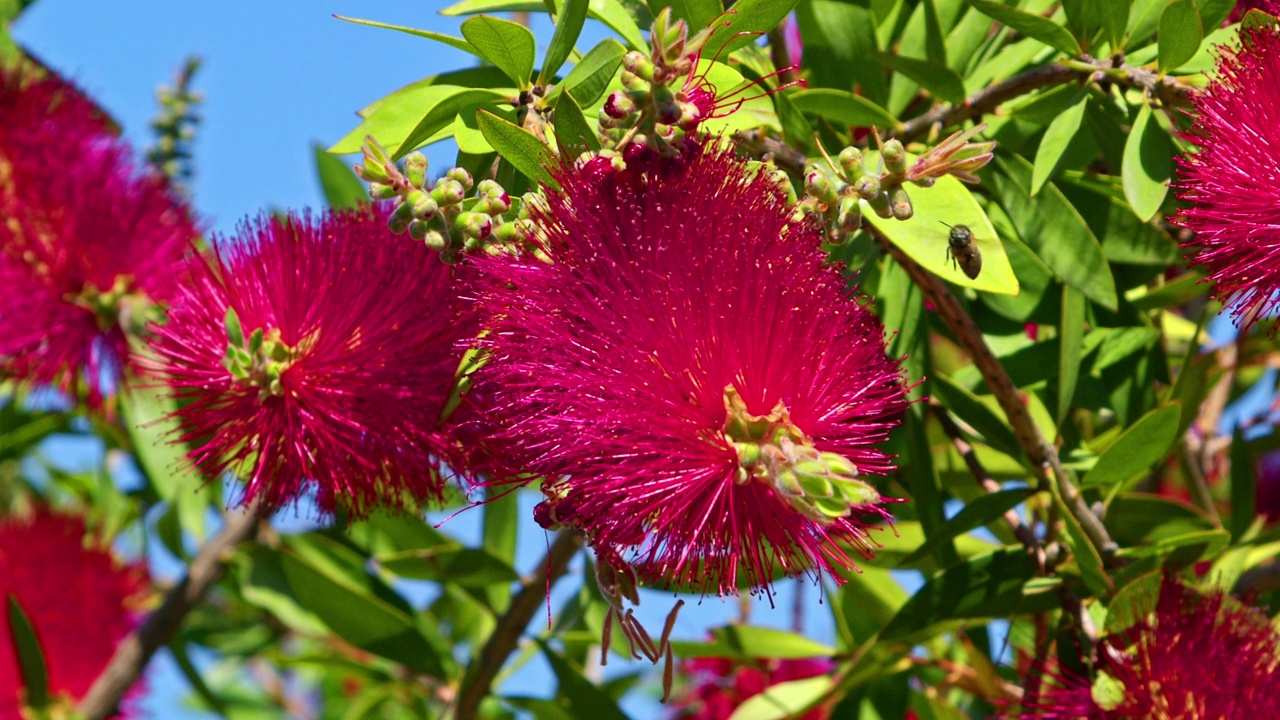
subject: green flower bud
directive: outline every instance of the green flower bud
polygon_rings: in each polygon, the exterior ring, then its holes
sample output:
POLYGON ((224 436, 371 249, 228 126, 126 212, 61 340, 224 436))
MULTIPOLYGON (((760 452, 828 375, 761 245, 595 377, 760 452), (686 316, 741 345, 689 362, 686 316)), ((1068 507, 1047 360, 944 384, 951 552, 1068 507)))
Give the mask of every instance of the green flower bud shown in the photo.
POLYGON ((423 241, 430 229, 428 223, 421 220, 414 220, 408 224, 408 232, 411 238, 418 241, 423 241))
POLYGON ((864 169, 864 162, 863 157, 858 148, 850 146, 843 149, 838 156, 838 162, 843 172, 845 178, 851 181, 863 175, 864 169))
POLYGON ((442 252, 448 247, 449 243, 448 238, 443 234, 436 230, 430 230, 425 235, 423 239, 428 248, 438 252, 442 252))
POLYGON ((372 200, 387 200, 397 197, 397 192, 395 188, 385 184, 375 182, 370 184, 369 189, 369 194, 372 200))
POLYGON ((906 156, 905 149, 900 141, 896 139, 892 139, 884 143, 882 150, 882 157, 888 170, 892 173, 902 173, 906 171, 906 156))
POLYGON ((826 204, 833 204, 837 198, 836 191, 828 174, 820 165, 811 165, 805 174, 805 189, 807 194, 826 204))
POLYGON ((879 177, 867 174, 862 176, 855 182, 854 187, 858 195, 863 199, 871 201, 880 194, 881 186, 879 177))
POLYGON ((893 218, 900 220, 906 220, 912 217, 914 213, 913 206, 905 188, 900 185, 889 191, 889 201, 893 218))
POLYGON ((474 185, 474 180, 472 176, 466 169, 459 167, 454 167, 447 171, 446 177, 457 182, 462 186, 464 193, 470 190, 474 185))
POLYGON ((409 184, 416 188, 422 188, 426 181, 428 164, 427 159, 423 153, 416 151, 405 157, 405 174, 409 184))
POLYGON ((462 184, 455 180, 445 177, 438 180, 435 187, 431 190, 430 197, 441 207, 452 206, 461 202, 465 194, 462 184))
POLYGON ((651 59, 637 51, 630 51, 624 57, 622 63, 625 70, 646 82, 652 81, 654 74, 654 65, 651 59))
POLYGON ((423 221, 428 220, 434 216, 438 210, 438 206, 434 200, 424 192, 421 197, 413 206, 413 215, 415 219, 423 221))
POLYGON ((797 474, 789 470, 779 471, 774 479, 774 487, 781 493, 785 495, 796 496, 802 496, 804 492, 797 474))
POLYGON ((859 229, 861 225, 861 208, 859 198, 855 195, 846 195, 841 198, 836 218, 836 224, 839 230, 845 233, 853 232, 859 229))
POLYGON ((401 203, 396 207, 388 221, 388 227, 392 233, 399 234, 406 232, 409 224, 413 219, 413 207, 406 203, 401 203))
POLYGON ((893 213, 888 194, 887 192, 881 191, 868 201, 877 216, 887 219, 893 217, 893 213))

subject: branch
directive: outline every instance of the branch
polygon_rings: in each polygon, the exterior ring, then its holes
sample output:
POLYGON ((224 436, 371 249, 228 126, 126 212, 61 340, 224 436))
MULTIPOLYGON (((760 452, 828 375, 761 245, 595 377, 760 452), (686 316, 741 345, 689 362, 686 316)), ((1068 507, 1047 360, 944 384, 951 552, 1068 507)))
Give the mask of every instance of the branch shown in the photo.
POLYGON ((463 680, 453 715, 453 720, 473 720, 483 699, 490 693, 492 683, 549 591, 550 585, 565 573, 572 558, 580 547, 581 538, 578 533, 563 529, 557 535, 547 554, 534 574, 522 581, 520 591, 514 598, 506 614, 500 618, 491 636, 473 660, 463 680))
POLYGON ((187 574, 181 581, 167 592, 159 608, 152 612, 140 626, 122 640, 108 664, 99 675, 77 708, 79 714, 87 720, 102 720, 116 712, 119 701, 141 674, 154 654, 178 629, 187 613, 193 609, 222 575, 234 547, 253 535, 260 519, 261 505, 255 502, 242 512, 229 516, 221 533, 202 547, 192 562, 187 574))
POLYGON ((1015 384, 986 344, 981 331, 940 279, 922 268, 873 226, 865 225, 865 229, 875 237, 883 248, 899 262, 934 305, 939 315, 959 341, 969 352, 989 388, 1002 408, 1023 450, 1034 465, 1054 480, 1067 508, 1080 523, 1089 539, 1109 565, 1114 561, 1117 547, 1100 520, 1089 508, 1060 462, 1055 447, 1046 441, 1031 418, 1015 384))
POLYGON ((1005 102, 1044 87, 1063 84, 1081 79, 1089 74, 1058 64, 1052 64, 1031 69, 976 92, 957 105, 942 105, 904 123, 895 136, 905 143, 925 137, 935 125, 945 128, 992 111, 1005 102))

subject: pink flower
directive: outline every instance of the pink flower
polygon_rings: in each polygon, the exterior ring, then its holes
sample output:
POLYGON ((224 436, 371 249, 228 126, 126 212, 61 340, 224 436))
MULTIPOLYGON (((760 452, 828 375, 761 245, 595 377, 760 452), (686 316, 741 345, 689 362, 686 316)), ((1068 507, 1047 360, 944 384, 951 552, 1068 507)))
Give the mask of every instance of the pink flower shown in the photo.
POLYGON ((83 383, 93 407, 113 392, 129 356, 126 336, 140 332, 153 305, 167 301, 174 291, 173 277, 197 230, 163 178, 135 167, 128 147, 107 132, 104 119, 86 99, 57 79, 27 80, 17 75, 0 75, 0 216, 8 221, 0 224, 0 365, 5 373, 33 383, 49 384, 75 396, 83 383))
POLYGON ((1280 522, 1280 451, 1270 451, 1257 458, 1255 465, 1255 484, 1256 512, 1270 523, 1280 522))
POLYGON ((143 565, 123 565, 100 543, 86 547, 84 520, 40 510, 29 519, 0 518, 0 656, 0 720, 20 720, 23 716, 21 706, 23 683, 8 618, 8 597, 14 597, 31 622, 43 652, 51 694, 65 703, 82 699, 114 653, 117 643, 137 626, 140 619, 137 611, 148 593, 149 582, 143 565))
POLYGON ((442 420, 462 351, 460 341, 472 336, 474 323, 457 294, 453 271, 425 246, 389 233, 386 207, 359 212, 258 220, 242 226, 237 236, 222 241, 212 265, 195 258, 188 267, 189 280, 170 311, 168 324, 156 331, 154 372, 165 379, 185 406, 177 414, 182 423, 182 441, 194 443, 190 458, 210 479, 231 471, 246 479, 245 503, 260 496, 269 508, 295 501, 307 488, 314 488, 320 509, 329 514, 340 507, 360 517, 374 504, 395 507, 440 496, 443 487, 442 468, 456 454, 447 423, 442 420))
POLYGON ((1240 21, 1249 10, 1256 9, 1260 10, 1274 16, 1280 16, 1280 1, 1276 0, 1238 0, 1230 15, 1223 23, 1223 27, 1240 21))
MULTIPOLYGON (((827 658, 785 659, 764 659, 749 661, 739 661, 723 658, 698 658, 681 662, 681 669, 689 678, 684 694, 672 701, 673 720, 727 720, 742 703, 776 684, 826 675, 834 671, 835 665, 827 658)), ((820 707, 800 716, 795 720, 826 720, 830 710, 820 707)))
POLYGON ((1188 261, 1204 265, 1214 286, 1215 297, 1231 305, 1238 323, 1250 325, 1280 303, 1280 87, 1272 80, 1280 74, 1280 34, 1269 28, 1245 31, 1242 47, 1221 48, 1216 73, 1209 84, 1195 99, 1196 122, 1185 137, 1199 147, 1194 153, 1179 158, 1180 176, 1176 187, 1179 198, 1190 204, 1177 219, 1178 224, 1195 231, 1195 238, 1184 246, 1189 252, 1188 261))
POLYGON ((1093 682, 1069 673, 1050 673, 1038 694, 1024 699, 1024 718, 1084 718, 1106 720, 1160 718, 1216 719, 1280 717, 1280 695, 1274 691, 1280 678, 1280 635, 1261 611, 1244 605, 1219 590, 1203 596, 1170 577, 1165 577, 1153 612, 1126 630, 1109 636, 1098 646, 1098 673, 1093 682))
POLYGON ((583 529, 597 550, 631 548, 643 579, 729 593, 746 586, 767 588, 775 572, 791 575, 851 568, 850 548, 869 557, 875 546, 867 530, 888 517, 877 491, 858 477, 890 471, 892 459, 879 448, 907 404, 897 364, 886 357, 882 326, 852 295, 838 267, 825 265, 817 230, 792 224, 784 195, 771 179, 755 172, 722 145, 692 143, 680 161, 614 169, 605 157, 559 173, 560 189, 534 210, 533 238, 551 261, 484 259, 480 302, 487 316, 488 363, 479 373, 478 389, 497 428, 488 439, 506 450, 495 482, 524 482, 531 475, 544 477, 543 524, 569 524, 583 529))

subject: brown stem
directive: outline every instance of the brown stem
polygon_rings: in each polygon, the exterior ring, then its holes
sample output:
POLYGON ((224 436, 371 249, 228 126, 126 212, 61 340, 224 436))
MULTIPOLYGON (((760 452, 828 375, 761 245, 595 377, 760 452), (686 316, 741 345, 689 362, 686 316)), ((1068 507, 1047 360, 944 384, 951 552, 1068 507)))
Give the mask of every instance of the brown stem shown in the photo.
POLYGON ((986 344, 981 331, 940 279, 920 266, 873 226, 864 226, 908 273, 933 304, 939 316, 969 353, 1006 416, 1021 447, 1033 464, 1056 483, 1059 492, 1068 509, 1081 525, 1090 541, 1108 564, 1114 563, 1117 547, 1100 520, 1089 508, 1060 462, 1055 447, 1044 438, 1032 419, 1015 384, 986 344))
POLYGON ((257 528, 262 508, 256 501, 243 511, 229 515, 222 531, 199 550, 184 578, 167 592, 159 608, 152 612, 140 626, 121 641, 111 659, 79 704, 77 710, 86 720, 101 720, 116 712, 119 701, 141 674, 154 654, 178 629, 184 618, 204 597, 209 590, 220 578, 235 547, 251 537, 257 528))
POLYGON ((578 532, 563 530, 558 533, 547 554, 533 575, 522 581, 519 593, 514 597, 508 610, 499 620, 495 629, 469 667, 458 695, 452 720, 473 720, 483 699, 490 693, 492 683, 545 598, 551 584, 565 573, 572 558, 580 547, 581 539, 578 532))
POLYGON ((768 32, 768 36, 771 59, 775 68, 780 72, 778 78, 781 84, 786 84, 794 82, 799 79, 798 70, 793 64, 785 39, 784 25, 778 25, 768 32))

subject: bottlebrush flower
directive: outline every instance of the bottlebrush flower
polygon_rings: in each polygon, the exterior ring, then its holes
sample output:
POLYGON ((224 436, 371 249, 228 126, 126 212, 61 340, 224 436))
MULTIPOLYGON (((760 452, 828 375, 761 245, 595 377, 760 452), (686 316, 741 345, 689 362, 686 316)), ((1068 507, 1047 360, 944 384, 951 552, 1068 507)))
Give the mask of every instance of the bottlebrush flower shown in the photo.
POLYGON ((73 703, 83 697, 112 656, 119 641, 139 624, 138 610, 148 591, 149 582, 143 565, 123 565, 104 547, 86 546, 84 520, 40 510, 29 519, 0 518, 0 615, 0 720, 21 720, 24 687, 9 621, 7 597, 14 597, 32 624, 43 652, 51 694, 61 702, 73 703))
POLYGON ((1271 80, 1280 73, 1280 36, 1274 28, 1260 28, 1244 32, 1241 47, 1221 47, 1216 72, 1208 86, 1195 96, 1195 123, 1185 137, 1199 148, 1178 161, 1181 173, 1176 187, 1179 198, 1190 204, 1175 221, 1195 232, 1195 238, 1185 245, 1189 262, 1203 264, 1215 287, 1214 296, 1231 306, 1237 322, 1247 326, 1275 308, 1280 299, 1280 128, 1280 88, 1271 80))
MULTIPOLYGON (((767 659, 745 662, 722 658, 699 658, 682 662, 681 669, 689 678, 685 694, 673 700, 671 717, 675 720, 727 720, 741 704, 776 684, 826 675, 834 671, 834 664, 826 658, 784 659, 767 659)), ((830 710, 820 707, 796 718, 796 720, 826 720, 830 710)))
POLYGON ((465 338, 472 336, 474 323, 457 294, 453 271, 425 246, 389 233, 386 208, 358 212, 259 220, 242 225, 236 237, 221 241, 211 266, 199 258, 189 263, 189 280, 170 310, 168 323, 157 331, 154 369, 188 405, 179 410, 183 441, 194 444, 189 458, 211 479, 232 471, 247 480, 244 503, 260 497, 271 508, 293 501, 307 488, 315 489, 320 510, 331 513, 340 506, 360 517, 373 505, 399 506, 440 496, 442 466, 454 453, 443 411, 450 397, 465 338))
POLYGON ((851 552, 874 553, 868 525, 888 518, 877 491, 858 477, 891 470, 891 458, 878 448, 907 404, 897 364, 886 357, 882 327, 872 313, 853 299, 838 268, 825 265, 817 229, 788 223, 791 213, 781 189, 720 146, 693 144, 682 161, 616 170, 604 157, 559 172, 560 189, 533 211, 534 241, 551 261, 482 259, 488 278, 480 292, 488 331, 482 342, 490 355, 477 383, 497 427, 489 439, 507 450, 495 482, 520 482, 531 474, 547 478, 542 521, 581 527, 597 549, 634 549, 641 579, 734 593, 740 586, 767 587, 776 569, 788 575, 852 567, 851 552))
POLYGON ((28 80, 15 74, 0 76, 0 216, 7 221, 0 224, 0 368, 5 374, 34 383, 53 385, 74 396, 85 385, 91 406, 113 391, 128 356, 127 336, 141 331, 154 304, 165 302, 173 294, 175 272, 196 232, 188 212, 173 196, 165 179, 134 166, 128 147, 107 132, 104 120, 88 101, 57 79, 28 80))
POLYGON ((1024 699, 1024 718, 1085 718, 1096 720, 1167 718, 1171 719, 1222 720, 1251 717, 1280 717, 1280 695, 1274 691, 1280 678, 1280 635, 1261 611, 1243 605, 1220 590, 1203 596, 1173 578, 1165 577, 1152 613, 1125 631, 1107 636, 1098 647, 1098 677, 1092 682, 1071 674, 1051 676, 1036 695, 1024 699))

